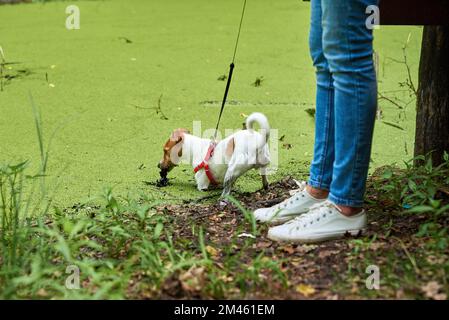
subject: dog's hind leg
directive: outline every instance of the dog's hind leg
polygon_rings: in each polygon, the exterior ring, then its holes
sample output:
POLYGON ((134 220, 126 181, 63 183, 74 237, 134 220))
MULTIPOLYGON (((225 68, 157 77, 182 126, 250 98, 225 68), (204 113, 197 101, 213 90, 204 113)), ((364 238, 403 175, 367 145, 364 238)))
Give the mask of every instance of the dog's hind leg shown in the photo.
POLYGON ((266 190, 268 189, 269 185, 266 172, 267 171, 267 167, 265 166, 260 168, 260 173, 262 181, 263 189, 266 190))
POLYGON ((264 190, 268 190, 269 186, 268 180, 266 175, 262 174, 264 175, 261 175, 263 188, 264 190))

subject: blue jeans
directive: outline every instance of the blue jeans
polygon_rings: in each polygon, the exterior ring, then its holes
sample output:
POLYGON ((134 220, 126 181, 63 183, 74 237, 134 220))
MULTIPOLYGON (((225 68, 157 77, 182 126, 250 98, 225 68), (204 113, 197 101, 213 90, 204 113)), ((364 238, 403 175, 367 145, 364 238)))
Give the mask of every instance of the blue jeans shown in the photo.
POLYGON ((312 0, 310 39, 310 50, 317 77, 315 144, 310 174, 309 186, 330 191, 329 200, 338 205, 362 207, 369 165, 377 103, 377 84, 373 62, 372 31, 366 27, 365 22, 369 15, 364 12, 368 5, 377 5, 377 0, 312 0))

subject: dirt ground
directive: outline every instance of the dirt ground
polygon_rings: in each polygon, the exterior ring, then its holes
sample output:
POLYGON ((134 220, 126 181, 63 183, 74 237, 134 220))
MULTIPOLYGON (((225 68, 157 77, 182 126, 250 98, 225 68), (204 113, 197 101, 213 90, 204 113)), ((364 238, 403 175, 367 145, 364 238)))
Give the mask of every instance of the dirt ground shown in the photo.
MULTIPOLYGON (((280 262, 282 272, 286 274, 288 279, 286 287, 272 278, 273 274, 269 272, 263 275, 269 285, 262 289, 257 286, 248 292, 246 298, 312 299, 412 298, 428 294, 427 285, 434 282, 430 273, 425 274, 419 268, 416 261, 422 258, 427 259, 424 248, 427 239, 415 237, 420 225, 427 219, 424 215, 404 214, 394 211, 386 204, 367 205, 369 223, 367 233, 362 237, 330 241, 315 245, 302 245, 286 243, 276 243, 266 238, 268 228, 264 225, 260 229, 260 234, 251 246, 245 246, 245 252, 240 255, 244 266, 251 265, 253 259, 261 253, 271 260, 280 262), (373 264, 378 266, 381 271, 385 270, 385 278, 381 280, 381 289, 373 291, 366 288, 365 282, 367 277, 366 268, 373 264)), ((214 259, 216 264, 223 264, 230 255, 222 253, 225 248, 233 247, 236 255, 245 244, 247 237, 239 236, 248 232, 249 224, 242 223, 243 217, 242 212, 232 204, 223 209, 219 204, 170 205, 163 208, 166 214, 173 215, 173 230, 176 239, 190 239, 193 244, 195 236, 192 232, 192 225, 202 225, 205 230, 205 242, 214 248, 214 259)), ((253 194, 241 194, 236 197, 249 210, 278 203, 289 196, 289 191, 298 187, 294 179, 288 177, 270 186, 269 190, 257 192, 253 194)), ((165 298, 194 297, 205 298, 203 294, 187 292, 180 285, 169 283, 172 279, 166 284, 165 298)), ((373 189, 368 189, 368 200, 375 203, 376 194, 373 189)), ((448 258, 444 255, 438 259, 448 258)), ((236 297, 241 293, 237 291, 236 297)))

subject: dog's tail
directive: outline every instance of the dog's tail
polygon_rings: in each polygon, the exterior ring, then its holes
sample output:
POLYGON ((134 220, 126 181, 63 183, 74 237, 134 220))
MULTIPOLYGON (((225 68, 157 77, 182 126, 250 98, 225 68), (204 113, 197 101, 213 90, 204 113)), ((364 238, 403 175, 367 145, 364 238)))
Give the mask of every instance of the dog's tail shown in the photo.
POLYGON ((267 117, 263 114, 258 112, 256 112, 249 115, 246 120, 246 128, 249 130, 254 130, 253 126, 255 124, 253 123, 258 123, 260 127, 260 132, 264 138, 262 141, 258 142, 258 148, 262 148, 268 141, 270 134, 270 128, 267 117))

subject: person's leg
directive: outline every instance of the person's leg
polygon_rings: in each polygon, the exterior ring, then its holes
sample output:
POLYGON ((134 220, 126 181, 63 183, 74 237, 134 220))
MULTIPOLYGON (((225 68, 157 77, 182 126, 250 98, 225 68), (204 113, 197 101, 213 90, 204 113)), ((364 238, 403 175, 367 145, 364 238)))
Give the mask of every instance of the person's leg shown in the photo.
POLYGON ((322 5, 320 0, 312 0, 311 5, 311 25, 309 37, 309 44, 311 57, 316 70, 316 103, 315 126, 315 135, 314 154, 311 166, 307 190, 313 196, 317 198, 327 198, 332 179, 333 164, 334 158, 334 91, 332 75, 329 70, 329 65, 323 51, 322 5))
POLYGON ((377 84, 373 62, 372 31, 367 28, 365 23, 367 18, 366 11, 367 6, 377 4, 377 0, 350 0, 344 1, 322 0, 323 24, 323 50, 333 77, 335 92, 335 156, 329 200, 338 206, 345 213, 349 215, 361 211, 360 207, 362 207, 366 181, 370 159, 371 147, 377 104, 377 84))
MULTIPOLYGON (((376 110, 377 90, 372 57, 372 32, 365 27, 367 5, 376 4, 376 0, 321 0, 322 10, 323 44, 323 54, 328 63, 333 82, 334 102, 333 108, 334 116, 334 155, 333 168, 327 170, 332 173, 329 200, 310 208, 308 212, 282 225, 268 229, 268 238, 278 241, 316 242, 344 237, 347 234, 356 235, 362 233, 367 223, 365 210, 359 209, 362 205, 369 162, 371 145, 376 110)), ((321 139, 318 132, 317 154, 328 154, 324 146, 330 139, 321 139)), ((321 177, 319 164, 326 166, 317 158, 314 162, 314 169, 318 171, 311 179, 311 184, 318 182, 314 176, 321 177)), ((316 183, 317 187, 326 189, 325 183, 316 183)), ((322 105, 317 100, 317 113, 322 105)), ((323 130, 317 122, 317 131, 323 130)))

